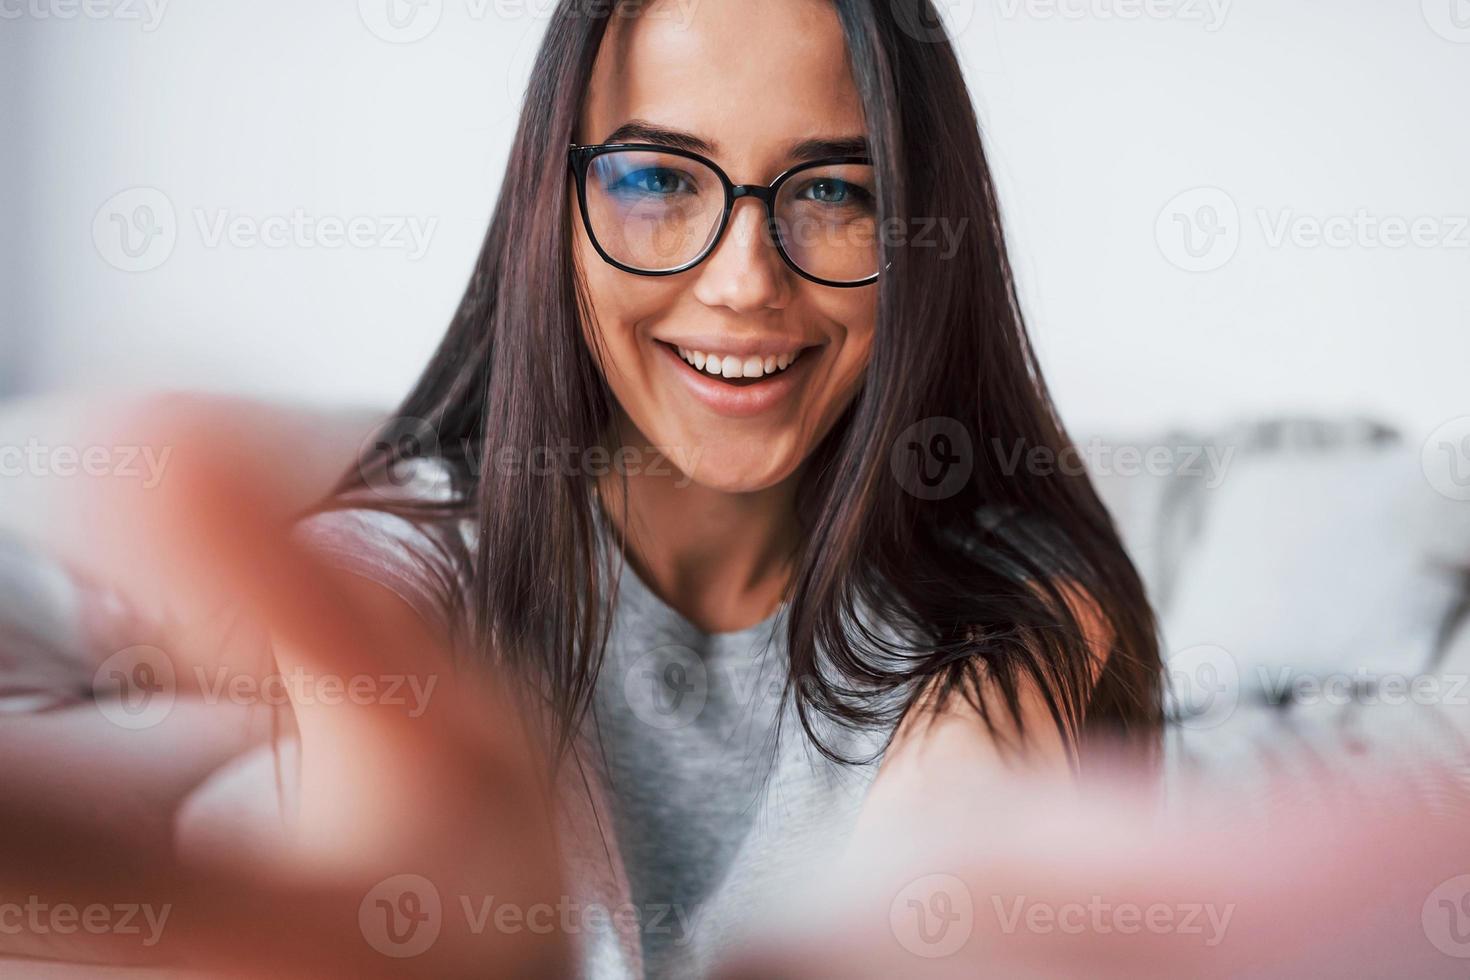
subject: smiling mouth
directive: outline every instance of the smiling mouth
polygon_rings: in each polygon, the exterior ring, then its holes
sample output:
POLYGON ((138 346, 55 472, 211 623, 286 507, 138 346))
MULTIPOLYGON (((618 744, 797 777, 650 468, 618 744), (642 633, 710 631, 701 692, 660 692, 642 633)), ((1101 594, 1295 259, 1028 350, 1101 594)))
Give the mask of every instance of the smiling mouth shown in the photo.
POLYGON ((687 369, 710 379, 720 381, 732 387, 753 387, 783 376, 807 352, 805 347, 791 354, 745 357, 704 352, 656 341, 671 352, 687 369))

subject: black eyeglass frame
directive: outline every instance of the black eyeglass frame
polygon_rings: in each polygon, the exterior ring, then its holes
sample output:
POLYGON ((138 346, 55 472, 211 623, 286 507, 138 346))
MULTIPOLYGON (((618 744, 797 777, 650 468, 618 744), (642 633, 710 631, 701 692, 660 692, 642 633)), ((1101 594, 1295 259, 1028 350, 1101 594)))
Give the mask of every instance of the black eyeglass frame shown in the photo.
POLYGON ((879 279, 880 271, 863 280, 848 282, 825 280, 802 269, 787 252, 781 237, 775 209, 780 191, 786 182, 800 173, 825 166, 844 165, 872 165, 870 158, 859 156, 831 157, 802 163, 781 173, 769 185, 735 184, 716 163, 695 152, 657 144, 637 143, 609 143, 584 145, 570 144, 568 159, 576 185, 580 213, 590 241, 603 260, 616 268, 634 275, 660 277, 681 274, 703 263, 719 246, 729 225, 735 203, 746 196, 754 198, 764 203, 770 237, 785 264, 803 278, 820 285, 836 288, 856 288, 871 285, 879 279), (591 162, 600 156, 623 151, 652 152, 684 158, 704 165, 717 175, 723 186, 725 201, 718 225, 707 247, 694 259, 674 269, 651 271, 625 265, 610 255, 601 245, 593 228, 587 198, 587 173, 591 162))

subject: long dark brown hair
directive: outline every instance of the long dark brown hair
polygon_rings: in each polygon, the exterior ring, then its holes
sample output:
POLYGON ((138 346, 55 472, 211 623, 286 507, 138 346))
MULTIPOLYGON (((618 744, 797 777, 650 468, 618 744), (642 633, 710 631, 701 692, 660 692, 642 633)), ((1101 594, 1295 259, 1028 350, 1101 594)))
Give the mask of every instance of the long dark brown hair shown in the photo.
MULTIPOLYGON (((1104 733, 1148 750, 1161 725, 1161 667, 1153 617, 1138 576, 1088 478, 1025 463, 1060 456, 1068 447, 1026 334, 976 116, 954 51, 929 0, 832 0, 845 34, 851 68, 865 111, 883 219, 941 218, 964 230, 955 253, 885 241, 877 327, 864 383, 847 411, 802 466, 798 499, 803 544, 787 593, 787 688, 806 734, 833 759, 851 762, 821 735, 831 722, 857 730, 892 726, 926 690, 966 701, 990 724, 998 702, 1014 713, 1024 685, 1038 688, 1074 751, 1104 733), (944 434, 970 477, 947 494, 916 492, 902 461, 916 440, 944 434), (1085 625, 1095 618, 1110 649, 1100 675, 1085 625), (869 630, 864 608, 895 632, 869 630)), ((573 262, 566 154, 610 15, 603 2, 563 0, 554 14, 534 66, 497 208, 462 304, 436 354, 396 415, 423 421, 460 478, 450 505, 414 510, 475 521, 478 545, 462 557, 472 586, 459 611, 471 649, 495 664, 531 676, 565 746, 587 711, 609 633, 608 568, 600 559, 594 478, 582 473, 471 465, 470 454, 489 461, 504 447, 601 446, 614 419, 615 402, 580 326, 592 315, 573 262)), ((389 438, 345 479, 338 493, 348 494, 402 460, 404 441, 389 438)))

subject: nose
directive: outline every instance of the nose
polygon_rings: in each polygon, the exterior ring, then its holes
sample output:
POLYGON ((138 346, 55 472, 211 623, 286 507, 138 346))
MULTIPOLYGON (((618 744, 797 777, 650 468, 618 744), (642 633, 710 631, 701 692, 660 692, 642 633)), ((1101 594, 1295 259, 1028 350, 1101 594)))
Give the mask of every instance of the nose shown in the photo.
POLYGON ((696 299, 708 307, 724 307, 734 312, 743 314, 786 307, 790 297, 791 283, 787 268, 766 232, 768 213, 761 200, 740 198, 736 201, 723 239, 700 268, 694 291, 696 299))

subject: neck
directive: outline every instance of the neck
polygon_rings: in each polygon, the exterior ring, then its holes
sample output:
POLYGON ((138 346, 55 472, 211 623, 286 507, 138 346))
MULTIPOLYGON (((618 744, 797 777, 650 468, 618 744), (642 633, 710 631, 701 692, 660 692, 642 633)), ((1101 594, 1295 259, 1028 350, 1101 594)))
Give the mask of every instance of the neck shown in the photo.
MULTIPOLYGON (((603 475, 597 486, 607 517, 625 546, 628 559, 641 579, 663 600, 704 632, 732 632, 760 623, 778 609, 792 571, 798 537, 795 504, 796 476, 761 491, 734 493, 713 489, 688 480, 673 464, 661 459, 658 467, 640 467, 636 473, 603 475)), ((649 444, 633 437, 614 444, 643 447, 649 444)))

